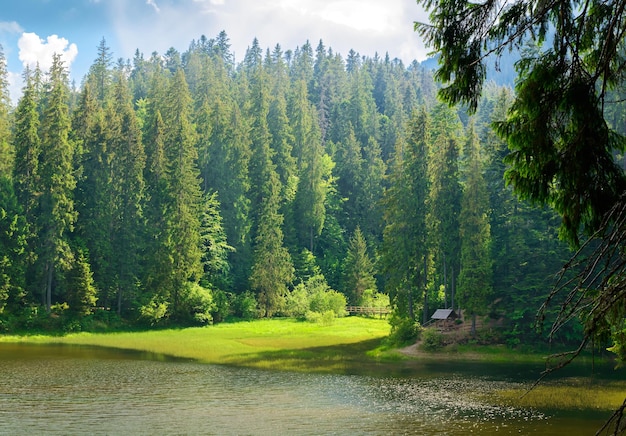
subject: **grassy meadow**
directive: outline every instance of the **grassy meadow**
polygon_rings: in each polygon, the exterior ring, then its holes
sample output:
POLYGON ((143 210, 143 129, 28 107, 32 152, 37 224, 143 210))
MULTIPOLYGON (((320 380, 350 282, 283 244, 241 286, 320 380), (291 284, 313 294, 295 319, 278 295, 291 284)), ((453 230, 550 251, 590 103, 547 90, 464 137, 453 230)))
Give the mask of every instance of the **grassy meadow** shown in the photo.
POLYGON ((357 317, 336 318, 331 324, 313 323, 291 319, 267 319, 220 324, 208 327, 111 333, 75 333, 62 336, 0 336, 0 341, 52 344, 66 344, 99 346, 143 351, 216 364, 225 364, 273 369, 324 372, 341 372, 377 361, 371 354, 389 334, 390 328, 388 320, 357 317))

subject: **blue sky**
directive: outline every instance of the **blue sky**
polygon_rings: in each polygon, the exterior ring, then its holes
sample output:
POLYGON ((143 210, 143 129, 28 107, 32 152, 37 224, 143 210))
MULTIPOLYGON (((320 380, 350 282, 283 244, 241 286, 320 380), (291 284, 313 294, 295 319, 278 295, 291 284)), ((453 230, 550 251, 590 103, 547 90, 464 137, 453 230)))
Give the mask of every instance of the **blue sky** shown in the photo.
POLYGON ((192 39, 197 39, 202 35, 212 38, 224 29, 228 35, 237 61, 241 60, 255 36, 262 48, 273 48, 278 42, 284 50, 294 49, 309 40, 315 48, 320 39, 329 47, 345 56, 350 49, 369 56, 388 52, 392 58, 401 58, 405 63, 425 59, 426 51, 412 28, 413 21, 424 21, 426 17, 414 0, 21 0, 3 2, 0 12, 0 40, 6 56, 12 95, 17 95, 21 86, 21 73, 25 65, 39 63, 44 69, 48 68, 53 53, 61 53, 70 71, 70 76, 78 85, 96 56, 96 48, 104 37, 115 58, 131 59, 137 48, 147 57, 154 51, 163 54, 171 47, 184 52, 192 39))

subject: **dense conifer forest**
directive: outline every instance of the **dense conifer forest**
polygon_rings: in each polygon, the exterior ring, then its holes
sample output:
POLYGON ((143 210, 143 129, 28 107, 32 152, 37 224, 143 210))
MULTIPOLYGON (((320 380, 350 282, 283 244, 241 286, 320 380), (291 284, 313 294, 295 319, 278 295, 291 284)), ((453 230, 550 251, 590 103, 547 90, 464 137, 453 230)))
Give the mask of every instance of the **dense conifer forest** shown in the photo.
MULTIPOLYGON (((115 60, 104 38, 88 74, 80 84, 68 84, 67 70, 58 57, 49 71, 24 70, 24 88, 16 106, 9 101, 4 60, 0 68, 0 331, 32 329, 88 329, 106 325, 200 325, 227 319, 340 313, 346 304, 363 306, 392 305, 390 320, 396 334, 410 334, 415 322, 426 323, 437 308, 462 308, 467 319, 492 319, 501 327, 484 341, 504 341, 510 345, 537 340, 535 314, 554 284, 554 277, 572 253, 558 238, 559 219, 554 212, 519 201, 504 182, 506 145, 491 129, 492 122, 504 119, 513 96, 511 88, 488 83, 474 115, 439 102, 431 70, 414 61, 409 66, 386 55, 365 57, 353 51, 340 55, 321 42, 288 49, 264 49, 254 39, 241 62, 235 62, 225 31, 214 38, 199 37, 183 53, 171 47, 165 54, 137 52, 132 60, 115 60)), ((580 327, 561 330, 561 340, 578 339, 580 327)))

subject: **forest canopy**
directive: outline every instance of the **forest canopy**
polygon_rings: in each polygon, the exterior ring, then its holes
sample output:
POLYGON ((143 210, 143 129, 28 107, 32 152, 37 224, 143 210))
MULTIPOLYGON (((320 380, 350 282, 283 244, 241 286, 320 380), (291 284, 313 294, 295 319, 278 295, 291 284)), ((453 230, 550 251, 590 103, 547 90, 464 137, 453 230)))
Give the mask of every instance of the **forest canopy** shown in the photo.
MULTIPOLYGON (((518 199, 504 181, 507 145, 489 126, 504 121, 514 99, 512 89, 487 83, 469 109, 452 109, 437 100, 437 85, 430 71, 415 61, 408 65, 387 56, 364 57, 353 51, 343 56, 320 42, 285 50, 280 45, 264 50, 255 39, 241 62, 235 63, 225 31, 214 38, 199 37, 183 53, 174 48, 147 56, 137 51, 133 59, 115 62, 104 38, 98 48, 98 56, 78 87, 69 87, 66 68, 57 57, 50 71, 24 70, 24 90, 15 108, 8 101, 6 70, 0 71, 0 245, 0 330, 39 328, 85 329, 121 322, 130 325, 200 325, 233 317, 307 316, 308 312, 343 314, 344 305, 392 304, 391 322, 397 332, 427 321, 438 307, 462 308, 468 316, 497 320, 503 327, 496 339, 513 345, 540 338, 534 327, 536 311, 554 284, 554 274, 569 257, 568 247, 558 239, 559 217, 548 208, 536 208, 518 199)), ((560 330, 560 341, 580 340, 580 326, 560 330)))

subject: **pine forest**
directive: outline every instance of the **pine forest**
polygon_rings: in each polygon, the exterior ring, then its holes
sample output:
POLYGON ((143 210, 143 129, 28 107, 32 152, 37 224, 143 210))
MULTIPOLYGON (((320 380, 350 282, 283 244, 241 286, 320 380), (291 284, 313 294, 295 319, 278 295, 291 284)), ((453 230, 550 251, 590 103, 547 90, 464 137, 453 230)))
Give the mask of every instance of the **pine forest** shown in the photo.
MULTIPOLYGON (((172 48, 163 54, 137 52, 132 60, 116 60, 104 38, 88 74, 78 83, 69 83, 67 70, 58 56, 49 71, 25 69, 22 93, 17 102, 9 100, 4 59, 0 69, 0 331, 97 329, 106 326, 187 326, 261 317, 308 318, 345 315, 345 306, 389 307, 393 333, 408 336, 415 325, 426 324, 436 309, 449 308, 465 313, 466 322, 492 322, 500 327, 486 340, 516 344, 540 340, 535 314, 555 284, 555 276, 573 253, 559 238, 560 219, 553 210, 519 200, 505 181, 507 145, 492 129, 493 123, 504 119, 513 98, 512 84, 487 83, 475 113, 439 102, 432 70, 416 61, 409 65, 385 55, 365 57, 353 51, 340 55, 321 42, 284 50, 279 44, 268 50, 253 39, 242 60, 236 62, 225 31, 214 38, 201 37, 182 52, 172 48)), ((583 329, 575 323, 559 331, 558 340, 579 341, 583 329)), ((545 315, 556 317, 558 301, 545 315)))

